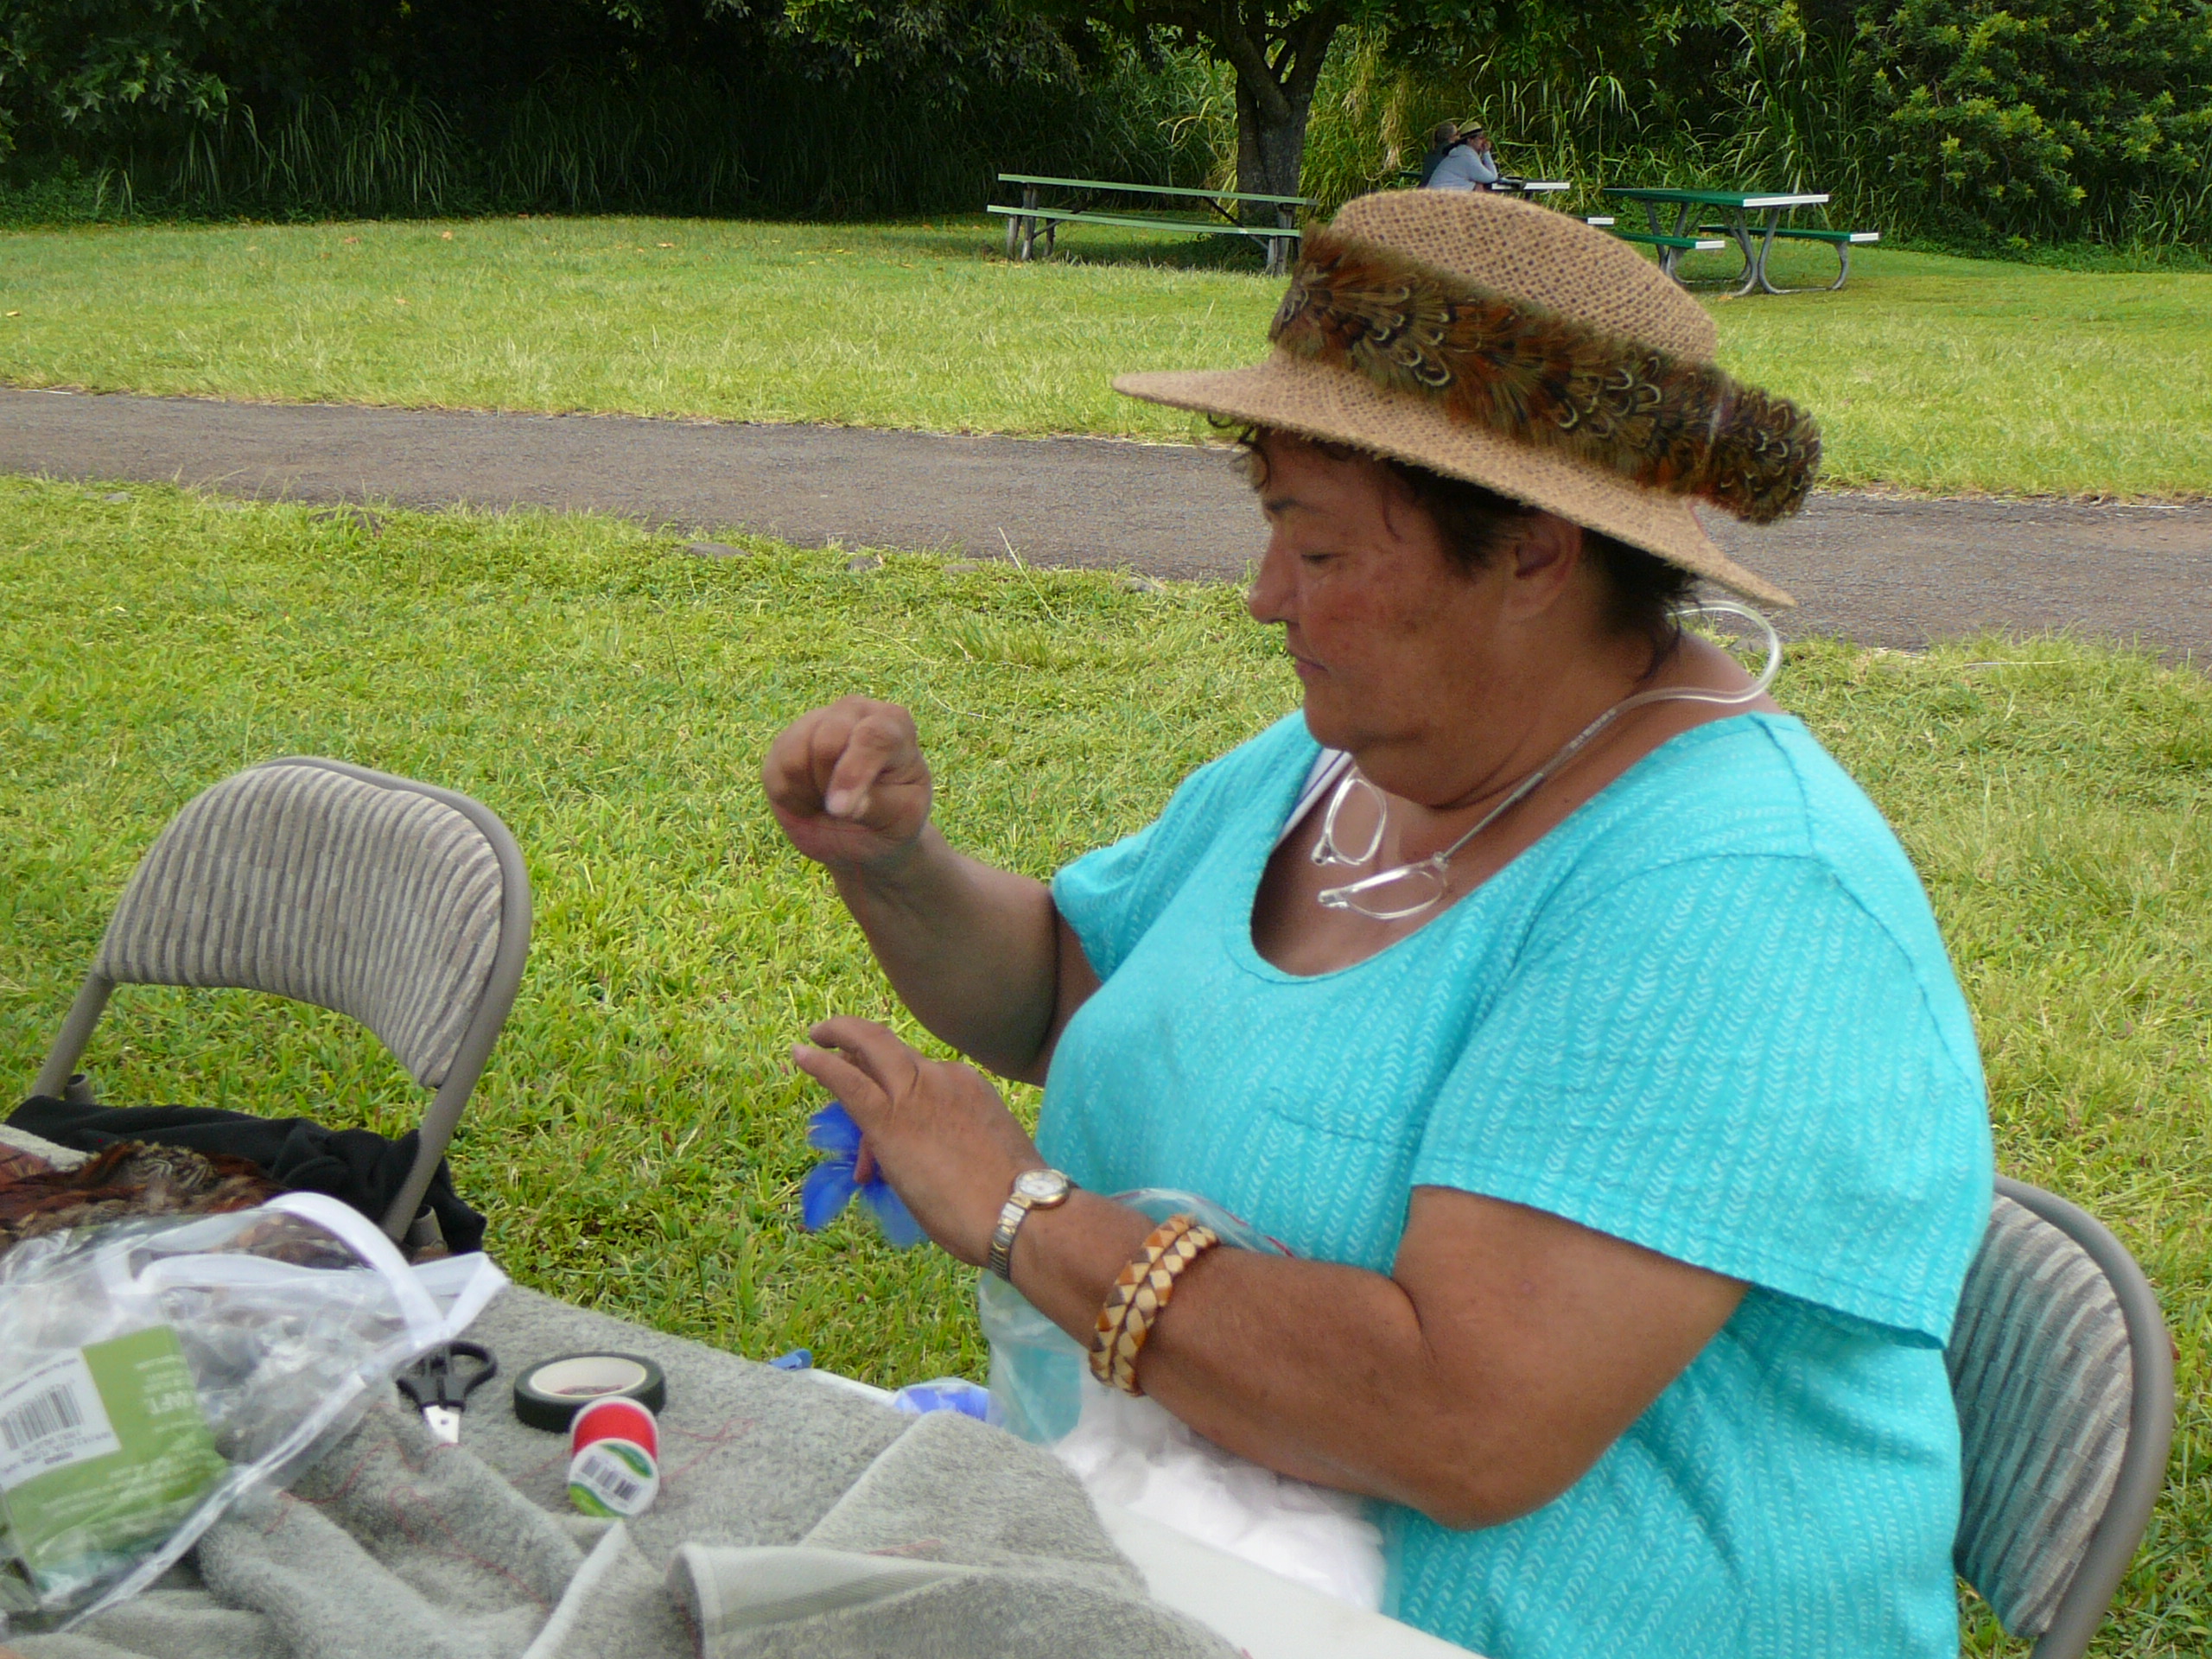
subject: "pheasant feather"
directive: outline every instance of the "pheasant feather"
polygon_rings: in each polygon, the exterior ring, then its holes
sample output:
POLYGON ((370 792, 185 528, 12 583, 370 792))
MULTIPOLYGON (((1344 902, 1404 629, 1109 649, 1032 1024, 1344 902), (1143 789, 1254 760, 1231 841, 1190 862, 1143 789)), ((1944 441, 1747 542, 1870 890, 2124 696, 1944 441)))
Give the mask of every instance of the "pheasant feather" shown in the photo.
POLYGON ((1786 399, 1738 382, 1715 365, 1675 356, 1420 264, 1376 245, 1319 229, 1307 233, 1298 268, 1269 332, 1278 346, 1318 362, 1355 369, 1386 389, 1415 393, 1438 401, 1452 419, 1567 452, 1648 487, 1702 499, 1752 524, 1768 524, 1800 508, 1818 471, 1821 447, 1815 422, 1786 399))

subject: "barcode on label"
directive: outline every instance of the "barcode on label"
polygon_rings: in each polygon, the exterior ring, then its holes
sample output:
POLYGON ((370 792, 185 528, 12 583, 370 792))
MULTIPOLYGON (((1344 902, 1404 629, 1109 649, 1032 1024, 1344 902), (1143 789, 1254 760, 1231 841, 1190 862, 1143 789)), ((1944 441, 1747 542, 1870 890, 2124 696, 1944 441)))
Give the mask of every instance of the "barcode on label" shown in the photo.
POLYGON ((112 1453, 122 1448, 82 1351, 71 1349, 32 1363, 17 1379, 0 1389, 0 1491, 8 1491, 46 1472, 112 1453))
POLYGON ((636 1515, 650 1505, 658 1490, 658 1476, 648 1453, 627 1442, 601 1442, 588 1447, 574 1459, 569 1476, 571 1497, 589 1514, 636 1515))
POLYGON ((10 1452, 20 1452, 32 1443, 85 1425, 85 1414, 77 1402, 74 1388, 64 1383, 0 1418, 0 1432, 10 1452))

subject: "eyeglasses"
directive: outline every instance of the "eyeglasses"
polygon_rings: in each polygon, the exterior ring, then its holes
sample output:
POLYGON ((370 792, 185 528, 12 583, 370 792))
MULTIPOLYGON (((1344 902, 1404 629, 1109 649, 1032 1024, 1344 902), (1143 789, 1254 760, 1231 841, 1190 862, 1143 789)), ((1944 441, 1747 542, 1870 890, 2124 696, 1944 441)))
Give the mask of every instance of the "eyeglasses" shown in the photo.
MULTIPOLYGON (((1430 858, 1383 870, 1317 894, 1320 906, 1386 922, 1405 919, 1431 909, 1448 896, 1451 859, 1461 849, 1547 781, 1621 715, 1638 708, 1663 702, 1694 702, 1726 706, 1746 704, 1767 692, 1779 671, 1783 650, 1778 634, 1766 617, 1749 606, 1726 601, 1710 601, 1676 612, 1678 620, 1731 616, 1750 622, 1762 633, 1765 659, 1751 687, 1727 693, 1694 688, 1665 688, 1632 695, 1611 706, 1522 781, 1465 834, 1430 858)), ((1387 830, 1387 797, 1352 766, 1331 798, 1311 859, 1324 868, 1360 868, 1378 857, 1387 830), (1358 852, 1346 850, 1347 839, 1360 842, 1358 852)), ((1726 648, 1740 650, 1740 643, 1715 639, 1726 648)))

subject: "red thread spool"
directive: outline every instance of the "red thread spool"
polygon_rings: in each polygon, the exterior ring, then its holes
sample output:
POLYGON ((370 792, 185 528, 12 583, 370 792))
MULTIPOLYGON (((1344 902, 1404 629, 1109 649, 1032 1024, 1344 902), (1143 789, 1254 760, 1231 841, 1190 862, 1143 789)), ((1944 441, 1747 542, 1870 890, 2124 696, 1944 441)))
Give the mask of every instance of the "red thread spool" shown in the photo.
POLYGON ((658 1427, 654 1413, 639 1402, 625 1397, 609 1396, 594 1401, 578 1411, 571 1424, 571 1459, 595 1442, 610 1440, 627 1441, 642 1448, 651 1458, 658 1459, 658 1427))

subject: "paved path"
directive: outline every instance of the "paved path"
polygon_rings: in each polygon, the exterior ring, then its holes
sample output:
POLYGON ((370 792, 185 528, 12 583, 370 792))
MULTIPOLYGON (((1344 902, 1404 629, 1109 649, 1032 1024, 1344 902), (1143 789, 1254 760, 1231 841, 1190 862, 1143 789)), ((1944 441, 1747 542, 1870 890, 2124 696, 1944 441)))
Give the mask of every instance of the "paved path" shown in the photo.
MULTIPOLYGON (((1169 576, 1236 577, 1262 544, 1248 490, 1225 456, 1194 448, 1081 439, 1022 440, 827 428, 720 424, 641 419, 252 404, 0 390, 0 471, 83 479, 180 482, 242 495, 323 501, 382 500, 415 507, 525 505, 613 513, 689 531, 751 530, 803 543, 951 549, 1047 563, 1121 567, 1169 576)), ((1731 550, 1798 594, 1791 632, 1834 631, 1871 643, 1912 647, 1982 627, 2076 629, 2094 636, 2139 639, 2173 653, 2212 658, 2212 506, 2150 507, 2000 501, 1916 500, 1839 493, 1818 495, 1797 518, 1763 531, 1719 520, 1715 532, 1731 550)))

